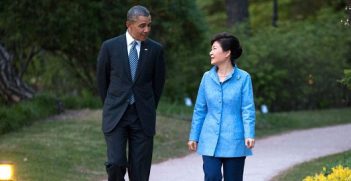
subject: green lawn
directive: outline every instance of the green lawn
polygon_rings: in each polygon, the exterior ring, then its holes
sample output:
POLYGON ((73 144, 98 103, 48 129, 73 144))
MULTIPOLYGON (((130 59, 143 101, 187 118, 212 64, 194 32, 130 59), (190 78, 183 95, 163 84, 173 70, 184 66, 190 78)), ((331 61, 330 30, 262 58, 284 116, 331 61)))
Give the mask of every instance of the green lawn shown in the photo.
POLYGON ((17 180, 32 181, 43 181, 84 180, 97 180, 104 176, 103 166, 104 160, 104 147, 103 136, 100 131, 100 121, 98 121, 96 110, 93 114, 84 116, 80 119, 70 120, 55 120, 41 121, 34 123, 31 127, 26 127, 18 131, 4 135, 0 137, 0 160, 6 160, 14 162, 16 166, 17 180))
MULTIPOLYGON (((82 112, 84 116, 74 117, 68 117, 63 120, 48 120, 36 122, 29 127, 25 127, 17 131, 0 136, 0 161, 10 161, 14 162, 16 166, 17 180, 34 181, 54 181, 77 180, 81 181, 90 180, 102 180, 105 176, 104 164, 105 160, 105 145, 101 129, 101 111, 82 112)), ((270 115, 258 115, 257 119, 257 135, 261 137, 295 129, 300 129, 346 123, 351 123, 351 108, 340 109, 269 114, 270 115)), ((173 157, 177 157, 185 155, 189 153, 186 146, 190 125, 191 124, 189 120, 191 116, 188 109, 179 117, 177 111, 182 109, 173 109, 168 111, 167 117, 159 116, 157 122, 157 133, 155 137, 154 154, 153 161, 158 162, 173 157)))
MULTIPOLYGON (((83 116, 78 119, 66 118, 63 120, 49 120, 36 122, 32 126, 24 128, 18 131, 0 136, 0 161, 12 161, 16 166, 17 180, 24 181, 68 181, 77 180, 81 181, 90 180, 102 180, 105 176, 104 164, 105 160, 105 144, 101 128, 101 123, 100 119, 101 111, 92 111, 83 116)), ((154 163, 172 157, 176 157, 184 155, 188 153, 186 146, 187 136, 189 129, 189 122, 181 121, 163 117, 159 117, 157 125, 157 135, 155 136, 154 155, 154 163)))
POLYGON ((259 114, 257 115, 256 126, 256 136, 259 137, 267 136, 293 130, 301 129, 305 129, 317 127, 322 127, 332 125, 340 124, 351 123, 351 108, 343 108, 339 109, 332 109, 320 110, 308 111, 286 112, 269 114, 265 115, 259 114))

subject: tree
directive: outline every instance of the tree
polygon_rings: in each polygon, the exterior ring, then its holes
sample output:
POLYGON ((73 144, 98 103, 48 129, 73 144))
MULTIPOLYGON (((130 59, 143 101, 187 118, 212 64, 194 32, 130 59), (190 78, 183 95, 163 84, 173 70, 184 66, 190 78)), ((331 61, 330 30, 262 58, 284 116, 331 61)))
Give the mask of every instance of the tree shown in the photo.
POLYGON ((234 24, 247 21, 249 18, 249 4, 248 0, 227 0, 225 1, 227 16, 227 25, 228 27, 232 27, 234 24))
MULTIPOLYGON (((13 54, 13 64, 16 70, 26 69, 31 63, 33 59, 38 52, 48 52, 64 61, 66 66, 61 68, 68 69, 74 73, 74 77, 65 77, 68 79, 78 79, 76 89, 86 89, 96 93, 95 73, 96 69, 96 59, 101 43, 105 40, 125 32, 126 11, 132 6, 138 4, 142 4, 150 9, 153 20, 153 30, 150 37, 159 41, 165 46, 168 66, 168 75, 178 71, 200 59, 190 58, 194 52, 201 50, 200 48, 193 50, 192 48, 194 43, 200 44, 204 39, 205 26, 197 9, 194 2, 190 0, 168 1, 154 1, 146 0, 132 1, 122 0, 118 1, 104 0, 92 0, 88 2, 84 0, 78 0, 74 1, 66 0, 57 1, 53 0, 39 0, 34 3, 29 0, 2 0, 2 3, 8 6, 0 6, 0 39, 11 54, 13 54), (181 20, 177 17, 183 17, 181 20)), ((194 87, 189 89, 187 84, 182 91, 175 94, 169 92, 170 97, 185 94, 185 91, 193 91, 194 87)), ((177 77, 172 76, 168 82, 172 86, 172 81, 177 77)), ((20 80, 25 75, 25 71, 18 71, 21 72, 20 80)), ((202 71, 193 68, 193 72, 198 72, 202 71)), ((66 85, 57 85, 58 89, 66 85)), ((173 89, 166 89, 170 91, 173 89)))
POLYGON ((12 66, 11 61, 12 61, 12 57, 5 49, 1 44, 0 46, 0 96, 7 102, 18 102, 24 99, 32 98, 34 93, 34 91, 25 83, 21 80, 20 75, 16 73, 12 66))
POLYGON ((348 19, 351 24, 350 20, 351 22, 351 0, 346 0, 346 8, 348 15, 348 19))
POLYGON ((272 21, 272 25, 273 27, 277 27, 278 25, 277 26, 278 16, 278 0, 273 0, 273 12, 272 21))
POLYGON ((351 89, 351 69, 345 69, 344 72, 344 78, 338 81, 339 82, 346 86, 350 91, 351 89))

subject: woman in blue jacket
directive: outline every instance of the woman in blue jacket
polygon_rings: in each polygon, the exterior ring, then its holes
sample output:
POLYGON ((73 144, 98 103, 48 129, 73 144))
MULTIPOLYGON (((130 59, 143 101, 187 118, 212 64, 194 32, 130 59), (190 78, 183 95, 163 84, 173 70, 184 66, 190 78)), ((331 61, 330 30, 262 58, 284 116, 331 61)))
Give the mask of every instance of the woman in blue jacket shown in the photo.
POLYGON ((222 176, 221 169, 223 165, 223 176, 225 181, 238 181, 243 179, 244 164, 246 156, 252 155, 251 149, 255 146, 255 110, 251 78, 247 72, 238 68, 235 63, 236 59, 241 56, 242 50, 239 40, 234 36, 224 32, 216 35, 211 41, 212 47, 210 53, 212 68, 204 74, 201 81, 193 114, 191 129, 188 144, 190 151, 197 151, 203 158, 203 168, 205 176, 205 181, 222 181, 222 176))

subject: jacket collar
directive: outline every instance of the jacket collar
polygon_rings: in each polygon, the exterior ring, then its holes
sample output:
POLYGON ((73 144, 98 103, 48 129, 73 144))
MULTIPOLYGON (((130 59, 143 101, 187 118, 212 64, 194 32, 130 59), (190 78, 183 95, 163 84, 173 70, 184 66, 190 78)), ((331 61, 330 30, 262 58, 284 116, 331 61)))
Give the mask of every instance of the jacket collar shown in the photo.
POLYGON ((148 39, 145 39, 147 40, 141 42, 140 51, 139 57, 138 64, 135 77, 135 81, 139 78, 141 71, 142 73, 142 68, 143 68, 145 63, 148 59, 148 55, 149 47, 148 39))
MULTIPOLYGON (((217 73, 217 71, 218 67, 216 66, 214 66, 210 69, 209 74, 210 72, 210 77, 216 82, 219 84, 220 84, 219 77, 217 73)), ((237 71, 236 72, 237 67, 236 64, 233 68, 233 69, 229 74, 225 80, 222 82, 225 82, 229 80, 234 76, 235 76, 237 71)))
MULTIPOLYGON (((134 82, 136 82, 140 75, 140 73, 142 70, 146 61, 148 60, 149 56, 148 57, 149 53, 148 53, 150 50, 149 41, 147 38, 145 41, 139 42, 140 44, 140 50, 137 68, 134 82)), ((131 75, 130 67, 129 63, 128 52, 127 45, 128 47, 128 39, 127 41, 128 32, 126 32, 125 36, 122 36, 124 43, 125 44, 120 44, 121 47, 123 52, 125 52, 124 55, 124 64, 125 70, 129 70, 127 72, 129 79, 129 81, 133 82, 131 75)))

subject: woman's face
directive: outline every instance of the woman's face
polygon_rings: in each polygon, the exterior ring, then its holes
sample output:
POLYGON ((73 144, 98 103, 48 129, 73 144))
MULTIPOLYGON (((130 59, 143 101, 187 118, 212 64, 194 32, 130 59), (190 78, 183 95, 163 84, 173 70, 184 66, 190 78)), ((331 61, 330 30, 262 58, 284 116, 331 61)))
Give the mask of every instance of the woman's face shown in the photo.
POLYGON ((230 61, 230 51, 223 51, 223 50, 220 44, 216 41, 212 44, 211 50, 209 54, 211 58, 211 64, 214 65, 218 65, 223 63, 227 61, 230 61))

